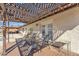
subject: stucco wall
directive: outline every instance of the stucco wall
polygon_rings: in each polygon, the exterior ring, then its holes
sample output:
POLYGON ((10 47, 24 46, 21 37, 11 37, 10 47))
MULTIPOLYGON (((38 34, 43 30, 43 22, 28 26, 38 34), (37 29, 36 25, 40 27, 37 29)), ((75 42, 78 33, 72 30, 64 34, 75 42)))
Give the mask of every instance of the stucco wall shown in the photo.
MULTIPOLYGON (((40 21, 34 23, 26 26, 26 27, 29 31, 29 28, 33 28, 33 30, 40 30, 40 28, 42 25, 46 25, 52 23, 53 27, 53 31, 52 29, 53 33, 53 39, 55 39, 57 41, 67 42, 71 42, 71 46, 69 47, 71 51, 79 53, 79 46, 78 48, 79 42, 79 28, 78 30, 79 26, 79 7, 76 7, 72 8, 68 10, 55 15, 51 16, 40 21), (35 25, 38 24, 38 27, 35 25)), ((66 45, 64 47, 66 50, 66 45)))

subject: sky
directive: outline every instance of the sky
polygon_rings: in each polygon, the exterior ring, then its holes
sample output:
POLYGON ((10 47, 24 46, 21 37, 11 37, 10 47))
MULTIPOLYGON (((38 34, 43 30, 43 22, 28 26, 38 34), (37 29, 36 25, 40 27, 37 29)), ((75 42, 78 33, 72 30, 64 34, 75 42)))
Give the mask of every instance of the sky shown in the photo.
MULTIPOLYGON (((17 22, 9 22, 9 26, 11 27, 12 26, 16 27, 25 25, 25 23, 17 22)), ((3 22, 1 20, 0 23, 0 27, 3 26, 3 22)), ((8 22, 6 22, 6 26, 8 26, 8 22)))

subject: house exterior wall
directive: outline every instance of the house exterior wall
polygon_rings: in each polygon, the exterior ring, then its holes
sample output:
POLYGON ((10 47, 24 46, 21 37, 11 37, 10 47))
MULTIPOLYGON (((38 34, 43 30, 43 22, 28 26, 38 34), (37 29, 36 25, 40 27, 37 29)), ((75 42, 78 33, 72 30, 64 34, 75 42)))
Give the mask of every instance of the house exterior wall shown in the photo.
MULTIPOLYGON (((55 41, 59 41, 67 43, 69 42, 70 46, 69 44, 69 50, 73 51, 74 52, 79 53, 79 46, 78 48, 79 44, 79 7, 75 7, 73 8, 72 8, 63 12, 57 14, 46 18, 42 20, 36 22, 26 26, 23 28, 27 28, 28 31, 30 28, 33 28, 34 31, 39 31, 40 30, 42 25, 46 25, 51 23, 53 26, 52 30, 53 28, 52 32, 53 30, 53 38, 55 41), (35 25, 38 24, 38 26, 35 25)), ((67 49, 67 45, 64 45, 63 48, 66 49, 67 49)))

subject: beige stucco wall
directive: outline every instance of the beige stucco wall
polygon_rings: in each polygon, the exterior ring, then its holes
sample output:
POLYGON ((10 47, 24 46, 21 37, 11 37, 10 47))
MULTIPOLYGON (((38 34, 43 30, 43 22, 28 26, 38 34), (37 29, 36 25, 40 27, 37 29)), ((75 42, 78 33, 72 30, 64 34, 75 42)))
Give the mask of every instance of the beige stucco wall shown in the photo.
MULTIPOLYGON (((53 27, 53 31, 52 29, 53 33, 53 39, 56 39, 56 41, 69 42, 71 42, 71 46, 70 44, 69 48, 71 51, 79 53, 79 7, 76 7, 72 8, 68 10, 55 15, 49 17, 37 22, 31 24, 24 27, 26 27, 29 31, 29 28, 33 28, 33 30, 38 30, 42 29, 40 28, 42 25, 46 25, 52 23, 53 27), (40 25, 37 27, 36 24, 40 25)), ((64 47, 66 50, 66 45, 64 47)))

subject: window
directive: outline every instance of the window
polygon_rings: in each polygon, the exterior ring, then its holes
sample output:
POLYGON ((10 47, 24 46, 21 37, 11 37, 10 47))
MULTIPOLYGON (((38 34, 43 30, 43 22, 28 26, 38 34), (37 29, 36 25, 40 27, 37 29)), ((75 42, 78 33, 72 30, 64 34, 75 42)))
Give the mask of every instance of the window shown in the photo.
POLYGON ((46 25, 42 25, 42 35, 45 40, 48 41, 53 39, 53 32, 52 27, 53 29, 52 24, 48 24, 46 25))
POLYGON ((48 24, 48 39, 51 40, 52 40, 53 36, 52 28, 52 24, 48 24))
POLYGON ((42 25, 42 36, 45 36, 45 25, 42 25))

